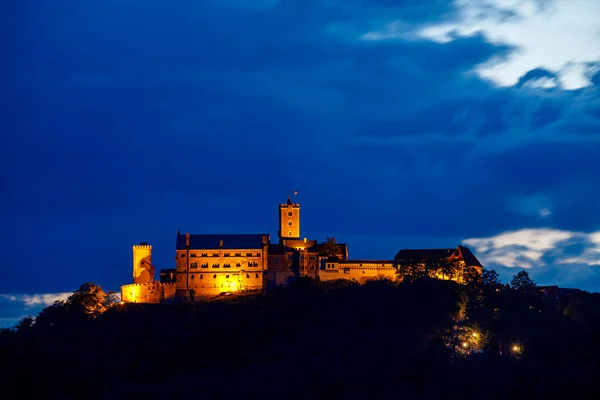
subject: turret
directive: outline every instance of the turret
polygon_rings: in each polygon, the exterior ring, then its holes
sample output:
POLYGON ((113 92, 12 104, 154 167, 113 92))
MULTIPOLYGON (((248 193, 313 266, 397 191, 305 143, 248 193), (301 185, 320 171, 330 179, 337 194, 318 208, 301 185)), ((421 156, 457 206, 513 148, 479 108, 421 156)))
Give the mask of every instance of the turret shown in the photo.
POLYGON ((154 281, 154 267, 152 264, 152 246, 145 242, 143 242, 138 245, 132 246, 133 252, 133 283, 150 283, 154 281))

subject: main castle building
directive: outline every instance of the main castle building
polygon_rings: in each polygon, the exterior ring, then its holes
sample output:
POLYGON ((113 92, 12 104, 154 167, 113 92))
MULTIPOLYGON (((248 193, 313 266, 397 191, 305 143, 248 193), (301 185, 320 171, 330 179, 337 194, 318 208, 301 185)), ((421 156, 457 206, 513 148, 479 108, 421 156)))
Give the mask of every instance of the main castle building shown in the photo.
POLYGON ((340 279, 352 280, 361 283, 371 279, 383 278, 397 280, 399 265, 418 259, 450 260, 464 266, 473 267, 481 274, 481 265, 468 248, 459 245, 456 249, 400 250, 393 260, 348 260, 348 245, 331 241, 319 243, 315 240, 300 239, 300 206, 288 197, 287 202, 279 205, 279 243, 271 244, 269 234, 194 234, 177 232, 175 254, 175 269, 161 269, 159 281, 155 281, 155 268, 152 262, 152 246, 146 243, 133 246, 133 283, 121 287, 122 302, 152 303, 202 300, 217 296, 223 293, 257 291, 272 286, 284 284, 298 277, 307 277, 324 281, 340 279))

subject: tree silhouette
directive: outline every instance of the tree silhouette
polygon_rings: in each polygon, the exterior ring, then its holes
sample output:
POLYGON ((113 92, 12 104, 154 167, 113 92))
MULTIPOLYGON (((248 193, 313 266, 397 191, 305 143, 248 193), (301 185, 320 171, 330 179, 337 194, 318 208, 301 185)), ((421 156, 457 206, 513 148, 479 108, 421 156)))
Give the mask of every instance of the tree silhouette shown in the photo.
POLYGON ((524 269, 519 272, 515 274, 511 280, 510 284, 511 288, 519 292, 529 294, 533 292, 536 287, 536 283, 530 278, 528 272, 524 269))
POLYGON ((493 287, 501 285, 501 282, 499 278, 499 274, 493 269, 489 269, 483 268, 482 271, 482 284, 486 286, 491 286, 493 287))
POLYGON ((338 255, 339 251, 339 247, 337 243, 337 239, 333 236, 329 237, 328 236, 324 244, 324 248, 325 252, 328 257, 333 257, 338 255))

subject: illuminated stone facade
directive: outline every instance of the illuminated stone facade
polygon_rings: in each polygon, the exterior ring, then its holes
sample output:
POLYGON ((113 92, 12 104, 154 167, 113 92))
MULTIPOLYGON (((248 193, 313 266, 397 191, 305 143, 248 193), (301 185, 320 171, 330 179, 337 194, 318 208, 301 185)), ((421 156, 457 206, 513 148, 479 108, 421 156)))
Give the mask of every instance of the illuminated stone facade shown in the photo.
MULTIPOLYGON (((472 266, 481 274, 481 265, 468 248, 459 246, 455 249, 400 250, 393 260, 348 260, 348 249, 346 244, 333 241, 319 243, 315 240, 300 239, 300 204, 292 202, 288 197, 287 202, 279 205, 279 242, 271 245, 269 234, 181 234, 177 231, 175 254, 175 268, 160 270, 160 281, 154 281, 154 267, 152 263, 152 246, 145 243, 133 246, 133 284, 121 286, 122 301, 136 303, 150 303, 203 300, 226 293, 236 293, 262 290, 270 286, 286 284, 299 277, 303 277, 327 281, 342 279, 363 283, 375 279, 398 280, 398 267, 408 263, 422 263, 433 261, 455 262, 462 266, 472 266)), ((460 282, 460 273, 451 278, 460 282)), ((440 275, 441 280, 448 278, 440 275)))

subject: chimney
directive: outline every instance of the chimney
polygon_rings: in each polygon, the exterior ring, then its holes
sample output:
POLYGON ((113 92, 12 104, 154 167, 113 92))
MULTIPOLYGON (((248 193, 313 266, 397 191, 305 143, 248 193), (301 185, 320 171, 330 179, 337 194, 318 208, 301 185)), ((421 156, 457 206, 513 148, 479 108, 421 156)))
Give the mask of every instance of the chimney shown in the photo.
POLYGON ((190 246, 190 235, 188 231, 186 234, 186 247, 189 248, 190 246))

